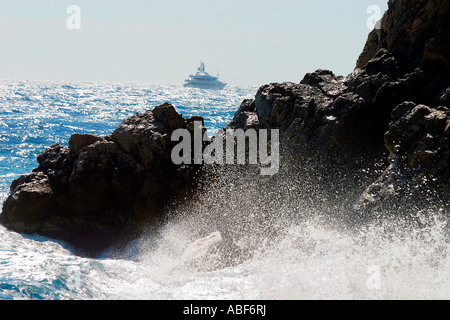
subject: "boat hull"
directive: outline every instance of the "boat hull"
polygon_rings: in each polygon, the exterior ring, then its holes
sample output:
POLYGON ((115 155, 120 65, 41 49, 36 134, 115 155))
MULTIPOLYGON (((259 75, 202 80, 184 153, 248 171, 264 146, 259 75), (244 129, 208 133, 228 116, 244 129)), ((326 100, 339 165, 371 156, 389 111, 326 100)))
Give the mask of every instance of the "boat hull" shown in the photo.
POLYGON ((221 90, 225 88, 226 84, 226 83, 219 82, 209 83, 208 83, 189 82, 188 82, 184 84, 184 87, 195 88, 204 89, 221 90))

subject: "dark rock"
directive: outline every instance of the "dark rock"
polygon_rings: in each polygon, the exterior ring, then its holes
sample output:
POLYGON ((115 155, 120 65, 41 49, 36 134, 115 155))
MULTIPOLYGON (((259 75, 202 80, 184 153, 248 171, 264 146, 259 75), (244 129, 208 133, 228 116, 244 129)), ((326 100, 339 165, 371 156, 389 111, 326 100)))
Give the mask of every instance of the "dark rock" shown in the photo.
MULTIPOLYGON (((279 128, 281 138, 289 141, 284 145, 302 147, 315 150, 328 157, 335 157, 336 154, 343 155, 347 153, 355 157, 377 154, 379 157, 383 152, 383 135, 388 125, 380 129, 370 116, 373 112, 369 104, 359 95, 353 92, 349 92, 345 83, 346 79, 342 79, 329 72, 321 70, 315 73, 307 75, 301 84, 287 83, 275 83, 261 87, 255 97, 256 110, 261 128, 279 128), (325 85, 326 80, 331 81, 325 85)), ((242 113, 236 116, 238 120, 242 113)))
POLYGON ((295 118, 300 117, 306 119, 314 115, 315 109, 326 109, 332 104, 333 99, 328 97, 318 88, 303 84, 287 83, 274 83, 260 87, 255 97, 255 102, 257 114, 262 128, 280 128, 283 133, 291 124, 295 118))
POLYGON ((4 203, 0 223, 13 230, 24 233, 34 233, 66 241, 88 255, 95 255, 107 247, 135 237, 145 228, 156 227, 162 218, 161 211, 178 197, 182 198, 188 195, 193 186, 196 166, 175 166, 170 159, 173 144, 170 140, 171 132, 179 128, 185 128, 188 122, 171 105, 166 103, 143 114, 137 114, 123 121, 110 137, 106 138, 97 136, 75 134, 70 138, 69 147, 54 145, 38 156, 39 166, 31 173, 15 180, 11 186, 11 193, 4 203))
POLYGON ((413 102, 408 101, 407 103, 406 101, 396 106, 398 107, 394 108, 391 114, 391 118, 392 120, 391 124, 395 123, 396 122, 405 115, 416 107, 417 105, 413 102))
POLYGON ((245 99, 241 104, 239 108, 236 112, 232 121, 229 125, 228 128, 243 129, 253 128, 255 129, 259 127, 259 122, 258 115, 256 111, 256 105, 254 99, 245 99))
POLYGON ((355 73, 359 74, 380 72, 388 77, 375 91, 357 77, 349 83, 349 88, 370 100, 373 107, 381 112, 381 116, 374 117, 374 121, 390 123, 384 138, 386 146, 390 153, 391 164, 377 180, 368 187, 361 197, 357 207, 363 208, 362 212, 370 212, 369 208, 377 212, 394 212, 398 214, 408 214, 407 208, 424 208, 436 202, 438 207, 449 209, 450 187, 450 158, 448 130, 449 112, 445 106, 449 107, 450 41, 450 2, 446 1, 405 0, 389 1, 389 8, 381 22, 381 28, 370 33, 365 47, 358 60, 355 73), (374 69, 374 60, 379 59, 387 61, 386 57, 394 62, 377 62, 374 69), (385 119, 388 112, 392 115, 390 119, 385 119))
MULTIPOLYGON (((241 128, 249 128, 249 119, 258 118, 259 128, 279 128, 283 150, 289 151, 294 159, 309 157, 320 160, 325 168, 327 162, 339 167, 341 171, 354 164, 360 165, 362 169, 376 159, 383 159, 390 153, 391 164, 373 185, 366 190, 363 197, 376 207, 382 203, 406 204, 431 193, 425 190, 450 190, 448 168, 449 158, 448 149, 449 139, 448 109, 450 102, 450 5, 449 1, 398 0, 389 2, 389 8, 381 21, 380 28, 370 33, 365 47, 358 60, 356 69, 346 77, 341 77, 328 70, 320 70, 306 74, 300 84, 290 83, 274 83, 262 86, 258 91, 253 101, 246 101, 237 112, 232 125, 241 128), (383 202, 393 194, 396 201, 383 202)), ((449 194, 443 191, 441 198, 448 198, 449 194)))
POLYGON ((45 173, 53 190, 56 195, 63 193, 70 177, 71 170, 71 166, 73 162, 73 158, 71 156, 69 148, 65 146, 55 144, 38 156, 37 160, 39 164, 38 168, 35 169, 35 171, 45 173))
POLYGON ((439 66, 445 65, 448 69, 448 61, 450 53, 448 49, 448 36, 450 32, 450 3, 446 1, 412 0, 398 0, 394 1, 389 1, 389 7, 382 20, 380 28, 372 31, 369 36, 366 45, 357 62, 357 68, 363 68, 378 53, 380 49, 387 49, 395 58, 398 62, 401 69, 405 72, 410 72, 421 66, 424 60, 429 60, 440 61, 439 66))
POLYGON ((251 128, 255 129, 259 128, 259 121, 258 116, 256 112, 251 112, 243 111, 236 114, 236 115, 231 125, 236 129, 241 129, 246 130, 251 128))
POLYGON ((392 122, 389 130, 385 135, 386 145, 391 154, 392 163, 378 179, 368 187, 361 197, 358 206, 366 211, 370 210, 387 211, 397 210, 401 213, 406 211, 405 207, 413 204, 417 207, 423 207, 429 205, 431 199, 441 201, 443 207, 448 206, 448 199, 450 199, 450 138, 447 132, 450 121, 450 113, 448 109, 438 110, 422 105, 416 105, 411 102, 405 102, 394 109, 392 122))
POLYGON ((431 171, 441 170, 443 173, 450 168, 449 158, 447 153, 450 151, 450 142, 445 132, 446 125, 450 120, 450 112, 433 109, 423 105, 419 105, 411 110, 405 112, 403 116, 392 124, 389 130, 385 135, 386 146, 395 157, 404 156, 404 160, 412 167, 421 166, 429 166, 431 171))
POLYGON ((196 127, 196 123, 200 123, 202 131, 202 133, 204 133, 208 130, 207 129, 204 125, 204 119, 200 116, 193 116, 185 119, 186 123, 185 127, 188 130, 193 134, 196 127))
POLYGON ((414 72, 418 67, 426 72, 430 77, 421 84, 427 99, 422 98, 420 102, 436 108, 437 95, 449 87, 450 61, 450 5, 449 1, 407 0, 389 1, 389 7, 382 20, 380 29, 375 29, 370 33, 364 49, 357 62, 356 68, 372 69, 373 60, 381 50, 392 55, 397 63, 399 76, 414 72), (430 85, 433 80, 437 81, 430 85))
POLYGON ((75 154, 79 153, 83 148, 92 144, 98 141, 104 140, 104 138, 96 135, 86 134, 74 134, 70 137, 69 142, 69 147, 70 153, 75 154))
POLYGON ((450 87, 446 89, 445 89, 438 98, 437 104, 442 105, 440 106, 445 106, 450 107, 450 87))
POLYGON ((344 77, 340 76, 335 76, 332 71, 319 69, 313 73, 306 74, 300 84, 306 84, 318 88, 326 95, 330 97, 336 97, 345 92, 347 88, 344 84, 344 77))
POLYGON ((171 105, 166 103, 154 109, 143 114, 137 114, 123 121, 115 131, 111 134, 111 140, 115 143, 125 152, 133 156, 136 160, 144 165, 145 169, 150 170, 157 165, 170 160, 170 152, 167 154, 167 149, 170 145, 170 133, 176 129, 181 128, 185 128, 185 121, 181 115, 177 113, 171 105))
POLYGON ((50 216, 55 207, 55 195, 50 185, 48 177, 43 172, 33 172, 16 179, 11 186, 11 194, 7 201, 5 201, 3 208, 3 212, 0 216, 0 221, 3 225, 10 226, 15 226, 20 232, 32 234, 39 232, 42 222, 50 216))
POLYGON ((378 52, 365 66, 364 69, 369 75, 375 75, 380 73, 387 76, 391 78, 395 78, 399 76, 399 69, 396 61, 392 54, 387 50, 382 48, 378 52))
POLYGON ((354 92, 359 95, 367 101, 372 101, 378 91, 384 83, 391 81, 391 78, 381 73, 370 75, 363 70, 356 70, 351 74, 347 78, 348 91, 354 92))

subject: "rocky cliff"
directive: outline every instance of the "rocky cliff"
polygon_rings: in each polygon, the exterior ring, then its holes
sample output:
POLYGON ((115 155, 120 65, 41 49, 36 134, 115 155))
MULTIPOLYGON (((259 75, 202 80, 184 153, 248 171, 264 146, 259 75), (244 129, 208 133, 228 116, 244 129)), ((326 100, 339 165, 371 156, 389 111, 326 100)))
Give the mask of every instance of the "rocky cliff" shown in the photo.
POLYGON ((372 31, 352 73, 345 77, 334 75, 332 71, 320 70, 306 75, 300 83, 274 83, 262 86, 257 93, 255 99, 243 101, 230 126, 237 128, 279 128, 289 151, 296 150, 293 158, 299 158, 300 153, 315 157, 326 169, 337 165, 341 171, 348 173, 359 168, 372 165, 371 161, 384 158, 389 164, 384 173, 364 191, 354 207, 367 215, 374 211, 396 211, 405 212, 405 206, 417 207, 434 201, 448 209, 450 196, 450 99, 450 41, 450 1, 397 0, 389 2, 389 7, 381 22, 381 28, 372 31))
MULTIPOLYGON (((305 159, 323 171, 320 182, 332 188, 332 183, 340 183, 340 190, 354 187, 352 171, 364 169, 373 172, 372 167, 380 159, 386 164, 382 174, 368 175, 357 183, 357 190, 361 189, 359 199, 350 199, 353 214, 367 216, 382 212, 407 214, 408 209, 417 210, 420 206, 435 203, 438 210, 449 212, 450 186, 450 41, 450 1, 432 0, 389 0, 389 8, 381 22, 381 28, 371 32, 354 71, 346 76, 336 76, 332 71, 320 70, 305 75, 300 83, 273 83, 262 86, 253 99, 243 101, 229 127, 236 128, 278 128, 280 133, 284 158, 290 165, 299 166, 305 159)), ((142 114, 138 114, 126 120, 108 137, 74 134, 69 142, 69 147, 54 145, 38 157, 39 167, 14 181, 11 186, 11 194, 4 203, 0 223, 18 232, 36 233, 66 241, 93 254, 119 240, 120 234, 135 235, 145 226, 157 226, 163 215, 165 206, 175 199, 184 197, 198 176, 199 167, 174 165, 170 159, 171 144, 170 135, 176 128, 189 128, 193 119, 184 119, 168 103, 142 114)))

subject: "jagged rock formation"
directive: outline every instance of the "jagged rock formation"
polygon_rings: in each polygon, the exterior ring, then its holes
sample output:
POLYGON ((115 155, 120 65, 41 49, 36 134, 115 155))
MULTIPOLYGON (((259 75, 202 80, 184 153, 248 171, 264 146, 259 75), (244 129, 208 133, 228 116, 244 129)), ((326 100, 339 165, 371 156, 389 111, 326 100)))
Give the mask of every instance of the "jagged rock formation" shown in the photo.
MULTIPOLYGON (((274 83, 262 86, 253 99, 243 101, 230 126, 234 128, 279 128, 283 150, 291 155, 292 163, 300 163, 305 156, 324 164, 326 179, 320 183, 336 182, 345 188, 352 187, 341 173, 368 166, 379 158, 390 162, 383 174, 370 185, 358 186, 364 191, 354 207, 357 212, 369 215, 374 212, 387 211, 406 213, 406 208, 413 208, 437 200, 440 209, 449 211, 450 187, 450 2, 437 0, 389 0, 389 8, 381 22, 381 28, 372 32, 353 72, 345 77, 334 75, 331 71, 320 70, 306 75, 300 83, 274 83), (329 168, 340 175, 334 177, 329 168)), ((11 184, 11 194, 4 204, 0 222, 9 228, 23 233, 36 233, 63 240, 94 254, 119 239, 119 234, 136 234, 144 223, 157 225, 164 206, 175 197, 184 195, 198 175, 195 166, 177 166, 172 163, 170 134, 177 128, 192 128, 192 122, 201 118, 184 119, 167 103, 143 114, 138 114, 126 120, 108 137, 74 134, 69 142, 69 147, 54 145, 38 157, 39 167, 32 172, 17 179, 11 184)))
MULTIPOLYGON (((363 194, 356 207, 363 212, 399 208, 422 201, 428 203, 433 197, 447 207, 450 196, 450 138, 449 134, 450 80, 450 1, 397 0, 389 2, 389 8, 381 22, 381 28, 370 33, 365 47, 359 58, 355 71, 345 77, 335 76, 331 71, 321 70, 306 75, 300 83, 273 83, 261 87, 253 100, 243 101, 230 126, 236 128, 279 128, 289 152, 299 145, 303 152, 323 162, 326 168, 328 160, 344 171, 355 169, 355 162, 362 166, 370 165, 370 159, 389 158, 391 164, 386 170, 363 194)), ((294 157, 299 157, 297 150, 294 157)))
POLYGON ((391 157, 391 164, 382 175, 363 193, 359 205, 365 210, 372 208, 379 211, 396 205, 403 208, 437 201, 443 207, 449 210, 450 188, 450 99, 450 1, 397 0, 389 2, 389 8, 381 22, 381 28, 370 33, 367 43, 357 62, 357 68, 367 69, 372 67, 373 57, 382 52, 390 53, 395 61, 378 65, 392 65, 388 68, 396 71, 396 80, 383 83, 384 92, 376 93, 385 106, 389 105, 388 110, 392 110, 392 120, 385 135, 385 143, 391 157), (397 107, 391 109, 393 101, 397 107))
POLYGON ((234 117, 231 127, 246 129, 251 127, 266 128, 279 128, 285 145, 290 149, 298 147, 321 152, 325 154, 337 153, 342 154, 344 149, 346 153, 356 156, 379 155, 385 150, 381 147, 383 142, 380 133, 384 132, 387 126, 381 126, 373 120, 374 113, 370 105, 371 101, 366 94, 366 99, 349 89, 349 84, 357 91, 363 86, 355 83, 362 78, 347 78, 335 76, 331 71, 323 70, 317 70, 316 72, 306 75, 300 84, 290 83, 274 83, 262 86, 258 91, 253 101, 244 101, 234 117), (378 135, 372 132, 378 131, 378 135))
POLYGON ((389 129, 385 136, 385 142, 391 156, 391 163, 380 177, 364 191, 356 207, 365 211, 372 210, 387 212, 393 208, 400 208, 405 212, 410 208, 415 209, 434 204, 441 209, 445 208, 449 209, 450 185, 450 110, 442 106, 436 109, 410 102, 406 102, 397 106, 392 113, 392 121, 389 129))
POLYGON ((175 166, 171 160, 171 151, 174 144, 171 140, 171 133, 178 128, 188 128, 190 122, 202 118, 186 119, 177 113, 172 105, 165 103, 143 114, 137 114, 123 121, 110 137, 74 134, 70 139, 69 146, 54 145, 37 157, 39 166, 30 173, 16 179, 10 187, 11 194, 4 203, 0 220, 3 225, 18 232, 30 234, 34 233, 66 241, 87 254, 94 255, 111 245, 138 235, 141 229, 149 225, 157 226, 165 206, 178 196, 187 196, 195 177, 196 166, 175 166))
POLYGON ((413 95, 415 99, 409 99, 432 106, 444 105, 449 106, 447 98, 448 94, 446 89, 450 87, 450 5, 449 1, 409 0, 390 0, 389 7, 382 20, 380 29, 371 32, 364 49, 357 62, 357 68, 367 68, 367 64, 382 48, 391 53, 397 64, 400 77, 403 81, 396 85, 402 94, 410 88, 407 84, 415 83, 416 92, 409 90, 408 95, 413 95))
POLYGON ((372 31, 369 36, 366 45, 357 62, 357 68, 362 68, 375 56, 380 49, 384 48, 391 52, 396 59, 401 69, 405 72, 412 72, 417 68, 426 65, 437 67, 443 67, 447 69, 450 67, 448 58, 449 46, 448 38, 450 30, 450 22, 449 18, 450 8, 450 3, 447 1, 423 0, 390 0, 388 9, 381 21, 380 28, 372 31))

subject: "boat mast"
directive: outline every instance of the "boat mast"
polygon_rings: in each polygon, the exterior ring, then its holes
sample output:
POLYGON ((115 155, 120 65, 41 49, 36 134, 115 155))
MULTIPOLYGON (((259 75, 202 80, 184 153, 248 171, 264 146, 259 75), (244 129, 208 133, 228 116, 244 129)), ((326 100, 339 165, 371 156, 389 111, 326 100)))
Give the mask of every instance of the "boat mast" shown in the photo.
POLYGON ((200 67, 198 69, 199 72, 204 73, 205 71, 205 66, 202 60, 200 63, 200 67))

